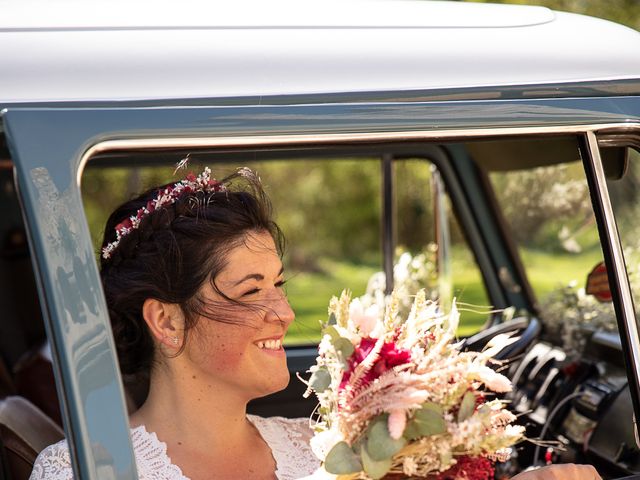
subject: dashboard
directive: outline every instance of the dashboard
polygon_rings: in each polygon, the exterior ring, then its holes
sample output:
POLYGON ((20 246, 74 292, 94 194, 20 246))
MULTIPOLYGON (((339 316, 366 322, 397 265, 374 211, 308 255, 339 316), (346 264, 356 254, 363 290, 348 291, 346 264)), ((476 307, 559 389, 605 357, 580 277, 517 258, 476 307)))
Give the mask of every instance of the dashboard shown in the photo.
POLYGON ((552 343, 551 339, 543 339, 535 343, 520 359, 509 366, 509 374, 515 389, 507 396, 514 412, 520 416, 520 423, 527 425, 527 437, 541 441, 539 446, 527 442, 517 450, 517 462, 520 467, 548 462, 559 463, 589 463, 595 466, 603 478, 613 478, 640 473, 640 453, 635 440, 632 403, 628 387, 620 340, 617 332, 598 332, 592 334, 582 355, 578 358, 571 356, 552 343))

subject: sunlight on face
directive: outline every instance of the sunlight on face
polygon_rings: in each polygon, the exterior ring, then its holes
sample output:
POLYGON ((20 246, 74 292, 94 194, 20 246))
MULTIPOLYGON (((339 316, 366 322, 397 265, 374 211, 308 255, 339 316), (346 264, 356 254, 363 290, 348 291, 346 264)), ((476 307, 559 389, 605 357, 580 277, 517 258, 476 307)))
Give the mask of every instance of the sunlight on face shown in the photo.
POLYGON ((216 321, 201 317, 193 332, 193 342, 185 350, 199 374, 207 376, 212 385, 224 388, 230 388, 247 398, 256 398, 285 388, 289 380, 286 357, 282 344, 287 330, 295 316, 282 289, 284 282, 282 264, 271 235, 266 232, 248 233, 243 243, 229 251, 226 265, 215 280, 217 288, 229 298, 243 304, 238 305, 223 298, 208 282, 202 287, 201 294, 212 310, 218 308, 218 312, 210 312, 218 317, 223 317, 225 321, 216 321))

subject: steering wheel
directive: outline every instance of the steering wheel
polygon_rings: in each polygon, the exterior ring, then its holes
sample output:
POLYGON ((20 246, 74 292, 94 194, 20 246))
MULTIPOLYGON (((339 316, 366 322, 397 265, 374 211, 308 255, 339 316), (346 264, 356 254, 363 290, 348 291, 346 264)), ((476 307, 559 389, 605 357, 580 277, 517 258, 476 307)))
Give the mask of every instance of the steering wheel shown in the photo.
POLYGON ((463 341, 462 348, 466 350, 479 351, 486 346, 489 341, 496 336, 502 334, 511 333, 518 334, 518 339, 504 348, 493 357, 497 359, 501 360, 513 357, 523 352, 538 336, 541 330, 541 323, 537 318, 517 317, 506 322, 500 323, 475 334, 467 338, 463 341))

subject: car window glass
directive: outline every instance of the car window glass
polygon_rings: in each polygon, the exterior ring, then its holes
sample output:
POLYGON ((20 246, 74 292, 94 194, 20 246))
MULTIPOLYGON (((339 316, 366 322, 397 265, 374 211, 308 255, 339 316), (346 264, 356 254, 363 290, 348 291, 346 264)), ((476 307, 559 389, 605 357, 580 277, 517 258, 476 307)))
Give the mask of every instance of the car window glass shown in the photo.
MULTIPOLYGON (((438 280, 439 274, 445 269, 444 265, 438 265, 437 251, 434 188, 434 165, 425 159, 403 159, 394 161, 394 168, 396 199, 396 287, 404 283, 408 291, 413 294, 419 288, 424 288, 431 293, 433 299, 441 296, 440 290, 447 290, 438 280)), ((452 281, 451 294, 455 298, 462 313, 458 332, 459 336, 468 336, 480 330, 488 318, 489 302, 480 271, 453 212, 449 197, 444 193, 444 220, 447 225, 450 244, 449 253, 449 277, 452 281)))
POLYGON ((610 302, 594 296, 587 287, 587 277, 601 264, 603 257, 583 166, 580 161, 576 143, 575 150, 563 158, 556 151, 545 158, 545 142, 541 139, 527 146, 540 158, 525 169, 490 171, 488 176, 508 231, 515 244, 534 294, 537 299, 541 317, 547 332, 562 342, 567 351, 579 352, 584 348, 588 336, 596 329, 616 330, 616 321, 610 302))
POLYGON ((257 171, 273 204, 277 221, 284 233, 286 241, 284 261, 288 282, 285 287, 296 317, 285 340, 288 345, 318 343, 320 335, 320 320, 326 317, 328 303, 332 295, 339 295, 343 288, 348 288, 356 295, 362 295, 371 276, 381 269, 380 242, 380 158, 372 157, 314 158, 216 164, 191 162, 187 168, 174 174, 175 167, 102 168, 99 161, 95 167, 90 162, 83 176, 82 186, 83 198, 96 252, 99 248, 106 220, 111 211, 124 201, 152 186, 180 180, 189 170, 198 173, 204 165, 209 165, 217 179, 241 166, 247 166, 257 171))
POLYGON ((638 220, 640 216, 640 154, 635 150, 630 149, 628 153, 628 163, 622 178, 607 178, 607 185, 622 245, 634 303, 637 312, 640 305, 640 227, 638 220))

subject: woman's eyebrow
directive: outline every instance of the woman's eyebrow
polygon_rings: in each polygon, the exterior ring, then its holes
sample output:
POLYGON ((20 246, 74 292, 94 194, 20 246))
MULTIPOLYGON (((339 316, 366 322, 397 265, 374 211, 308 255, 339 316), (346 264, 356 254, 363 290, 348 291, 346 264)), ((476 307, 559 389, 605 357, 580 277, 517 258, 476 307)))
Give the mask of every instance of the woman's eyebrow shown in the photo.
POLYGON ((254 279, 259 281, 264 280, 264 276, 262 274, 254 273, 255 274, 250 274, 244 277, 240 280, 234 283, 233 285, 235 286, 240 284, 246 281, 247 280, 254 279))
MULTIPOLYGON (((253 279, 259 281, 260 281, 264 280, 265 276, 259 273, 253 273, 247 275, 238 281, 236 281, 232 286, 236 286, 248 280, 253 279)), ((282 275, 284 272, 284 267, 283 265, 277 275, 278 277, 282 275)))

